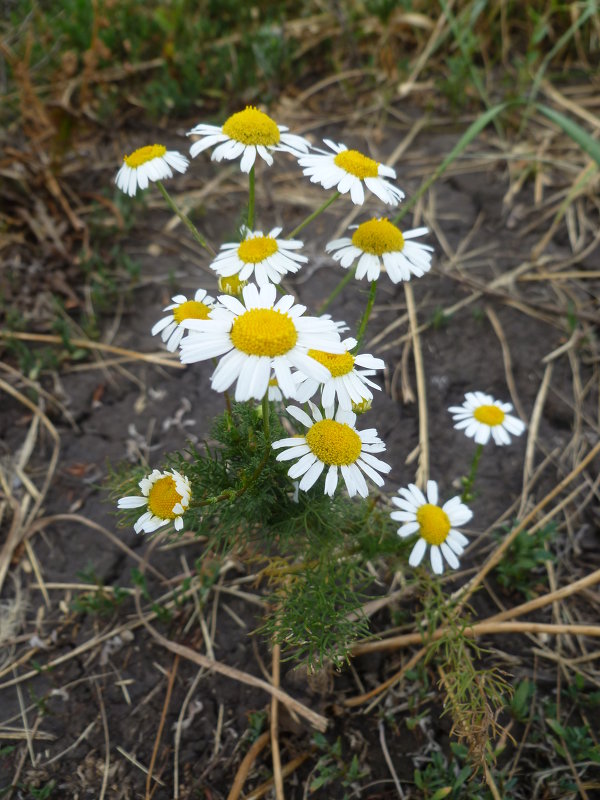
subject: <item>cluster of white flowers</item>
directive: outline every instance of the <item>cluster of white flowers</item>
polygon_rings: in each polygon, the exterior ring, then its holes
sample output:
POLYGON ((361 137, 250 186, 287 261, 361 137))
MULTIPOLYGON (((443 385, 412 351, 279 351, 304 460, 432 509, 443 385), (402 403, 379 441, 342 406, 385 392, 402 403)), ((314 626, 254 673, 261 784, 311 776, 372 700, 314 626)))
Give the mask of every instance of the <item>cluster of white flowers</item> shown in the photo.
MULTIPOLYGON (((356 414, 370 407, 377 384, 370 378, 385 366, 381 359, 356 351, 359 343, 351 337, 341 341, 340 332, 348 327, 325 316, 313 317, 287 293, 277 298, 276 287, 287 274, 297 272, 309 259, 300 252, 304 242, 283 236, 279 226, 266 233, 243 226, 239 241, 222 244, 210 265, 224 293, 215 299, 199 288, 192 300, 176 294, 151 332, 160 335, 170 351, 180 350, 183 364, 219 359, 210 381, 214 391, 225 392, 235 384, 235 401, 291 399, 308 404, 311 416, 296 405, 287 406, 287 413, 307 429, 305 433, 273 442, 278 461, 295 461, 287 473, 301 491, 309 491, 324 473, 324 492, 332 496, 338 487, 340 471, 349 496, 368 496, 367 478, 378 487, 392 467, 374 455, 386 450, 375 429, 356 430, 356 414), (321 408, 310 401, 320 390, 321 408)), ((192 158, 211 147, 213 161, 240 159, 241 172, 252 173, 258 156, 270 167, 275 152, 292 154, 311 182, 347 195, 356 206, 365 203, 365 188, 386 205, 396 206, 405 195, 393 182, 396 170, 342 144, 324 140, 328 150, 313 147, 304 137, 293 135, 257 108, 249 107, 229 117, 222 126, 199 124, 187 133, 195 138, 189 151, 192 158)), ((324 249, 345 269, 353 267, 356 279, 378 280, 383 270, 394 284, 424 275, 431 268, 432 246, 415 241, 429 232, 426 227, 403 231, 385 217, 373 217, 351 228, 352 235, 329 242, 324 249)), ((468 541, 457 528, 468 522, 473 514, 456 496, 439 507, 437 482, 427 481, 426 497, 415 484, 399 490, 391 518, 403 523, 397 532, 401 537, 419 534, 408 562, 416 567, 430 544, 431 566, 437 574, 443 571, 443 558, 454 569, 468 541)), ((177 530, 183 526, 182 516, 192 502, 189 480, 175 471, 163 473, 155 470, 139 483, 143 495, 120 499, 119 508, 148 507, 135 524, 135 531, 151 532, 173 520, 177 530)), ((524 430, 523 422, 507 414, 513 407, 479 392, 467 394, 465 406, 450 409, 459 428, 482 445, 492 436, 496 444, 504 444, 524 430)), ((129 195, 188 168, 189 160, 179 153, 154 144, 127 155, 116 177, 117 186, 129 195)))

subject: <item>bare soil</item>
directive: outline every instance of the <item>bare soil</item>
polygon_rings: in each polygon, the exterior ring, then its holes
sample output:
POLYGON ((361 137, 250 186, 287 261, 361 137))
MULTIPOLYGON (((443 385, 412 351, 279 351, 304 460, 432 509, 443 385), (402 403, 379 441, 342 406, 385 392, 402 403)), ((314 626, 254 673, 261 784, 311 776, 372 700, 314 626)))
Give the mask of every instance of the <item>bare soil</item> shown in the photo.
MULTIPOLYGON (((163 596, 212 559, 202 542, 185 538, 176 546, 152 547, 144 537, 116 527, 115 511, 103 486, 109 465, 145 462, 159 467, 164 454, 209 436, 211 419, 222 410, 222 398, 209 389, 210 364, 181 369, 132 360, 106 364, 113 357, 103 352, 84 364, 67 364, 55 378, 43 377, 42 384, 69 414, 47 400, 42 404, 60 439, 60 458, 33 534, 12 553, 10 579, 3 585, 6 608, 18 598, 15 624, 3 657, 0 684, 0 732, 25 728, 31 733, 0 759, 0 787, 16 786, 13 797, 146 797, 146 772, 152 762, 153 798, 225 798, 261 719, 267 731, 270 699, 265 692, 206 670, 164 649, 140 623, 132 596, 104 614, 81 610, 81 597, 98 597, 80 576, 92 574, 105 587, 135 588, 131 570, 145 568, 151 598, 163 596), (169 676, 174 676, 168 705, 169 676)), ((575 256, 560 230, 546 250, 546 262, 529 260, 547 225, 535 226, 533 188, 528 182, 507 206, 503 201, 511 182, 502 158, 464 160, 433 188, 412 226, 429 224, 436 254, 431 274, 413 282, 425 369, 431 474, 447 498, 456 493, 473 457, 473 444, 452 428, 447 407, 461 402, 466 391, 478 389, 512 402, 529 423, 538 397, 541 415, 533 437, 525 435, 508 447, 486 448, 478 477, 470 548, 459 573, 448 576, 448 592, 464 583, 491 550, 493 528, 518 517, 572 469, 581 451, 595 443, 597 349, 580 339, 551 361, 543 360, 569 341, 569 307, 585 337, 598 319, 598 280, 544 281, 543 272, 597 269, 598 249, 575 256), (534 461, 524 461, 529 442, 534 461)), ((437 749, 449 755, 450 718, 442 717, 434 672, 417 709, 427 712, 412 731, 404 723, 420 691, 413 679, 394 686, 370 712, 344 707, 344 699, 370 690, 398 670, 412 651, 358 657, 347 669, 311 676, 291 662, 282 664, 281 688, 328 719, 327 741, 341 740, 341 758, 326 757, 309 725, 280 706, 279 739, 283 765, 293 764, 284 786, 287 800, 314 797, 398 798, 390 761, 407 798, 425 797, 414 785, 414 769, 424 767, 437 749), (338 763, 338 776, 314 792, 310 787, 327 765, 338 763), (341 785, 354 755, 364 777, 341 785)), ((111 344, 139 352, 159 352, 149 331, 173 293, 216 288, 206 256, 156 203, 157 193, 121 246, 142 264, 139 284, 123 288, 122 317, 104 316, 100 328, 114 333, 111 344)), ((403 285, 394 286, 383 276, 364 349, 386 359, 387 371, 369 418, 385 442, 393 470, 384 488, 389 494, 414 479, 419 431, 417 391, 403 285)), ((262 612, 240 592, 261 596, 249 564, 236 557, 226 564, 199 617, 191 599, 174 606, 170 619, 151 621, 160 634, 256 677, 270 679, 270 645, 254 633, 262 612)), ((176 196, 199 196, 193 216, 210 241, 217 244, 231 236, 246 190, 237 173, 199 158, 185 176, 170 185, 176 196), (208 181, 222 175, 213 193, 202 194, 208 181)), ((311 310, 332 290, 343 273, 322 249, 352 221, 383 212, 376 202, 359 211, 344 198, 303 232, 310 263, 289 284, 311 310)), ((303 183, 291 161, 258 179, 257 228, 295 225, 324 195, 303 183)), ((553 574, 557 586, 600 568, 598 521, 593 502, 572 515, 558 542, 553 574)), ((419 135, 396 167, 407 197, 458 139, 452 132, 433 130, 419 135)), ((484 641, 515 682, 534 673, 540 682, 555 680, 553 662, 531 654, 531 641, 516 636, 484 641)), ((5 466, 15 462, 33 422, 33 412, 16 397, 3 394, 0 428, 5 466)), ((408 130, 392 122, 377 142, 354 126, 316 131, 371 151, 384 162, 408 130)), ((551 755, 527 750, 516 764, 516 797, 557 797, 537 786, 551 755)), ((366 299, 366 284, 353 281, 329 311, 355 328, 366 299)), ((35 485, 41 485, 52 455, 52 439, 42 424, 26 472, 35 485)), ((492 582, 473 602, 480 614, 523 601, 492 582)), ((273 776, 269 746, 260 752, 244 785, 245 797, 273 776)), ((374 631, 388 630, 412 606, 401 601, 391 603, 372 618, 374 631)), ((402 586, 402 579, 382 570, 373 594, 402 586)), ((10 492, 21 502, 30 490, 16 472, 10 492)), ((582 602, 573 604, 573 618, 591 619, 582 602)), ((501 764, 515 758, 515 745, 508 742, 501 764)), ((564 644, 569 658, 579 653, 577 643, 564 644)), ((536 647, 553 651, 555 641, 539 640, 536 647)), ((541 592, 549 590, 545 573, 541 573, 541 592)), ((19 391, 38 401, 23 383, 19 391)))

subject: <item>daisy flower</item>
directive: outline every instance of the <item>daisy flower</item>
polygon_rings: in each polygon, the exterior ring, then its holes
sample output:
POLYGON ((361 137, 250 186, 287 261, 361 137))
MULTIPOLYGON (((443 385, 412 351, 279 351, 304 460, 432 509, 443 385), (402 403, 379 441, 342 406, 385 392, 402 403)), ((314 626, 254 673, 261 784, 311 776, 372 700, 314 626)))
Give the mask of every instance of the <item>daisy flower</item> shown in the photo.
MULTIPOLYGON (((357 341, 352 338, 348 338, 342 342, 345 348, 345 352, 340 354, 334 354, 312 349, 308 351, 309 355, 327 368, 330 374, 329 379, 322 384, 321 402, 323 407, 332 406, 337 398, 340 408, 345 411, 353 411, 353 405, 372 400, 373 395, 368 386, 380 389, 378 385, 371 381, 368 376, 373 375, 377 369, 383 369, 385 365, 384 361, 369 354, 353 355, 350 351, 357 346, 357 341), (356 367, 365 367, 368 369, 360 370, 356 367)), ((317 382, 307 377, 300 382, 296 396, 297 400, 303 403, 313 396, 319 386, 317 382)))
POLYGON ((319 183, 327 190, 335 186, 341 194, 350 193, 353 204, 360 205, 364 203, 364 185, 383 202, 390 205, 397 205, 404 198, 404 193, 397 187, 389 183, 385 178, 396 178, 396 173, 394 169, 379 163, 356 150, 348 150, 346 146, 324 139, 325 144, 329 146, 333 153, 317 148, 310 154, 300 156, 298 160, 299 165, 304 167, 303 174, 309 177, 312 183, 319 183))
POLYGON ((397 532, 403 538, 418 532, 419 537, 410 554, 409 564, 414 567, 418 566, 422 560, 428 545, 431 546, 430 559, 433 572, 440 575, 443 571, 443 556, 450 566, 456 570, 460 565, 457 556, 461 556, 468 543, 468 539, 454 527, 468 522, 472 517, 472 512, 457 495, 442 506, 438 507, 438 487, 436 481, 428 480, 427 485, 427 499, 416 485, 410 483, 408 487, 399 489, 400 498, 394 496, 391 501, 402 510, 390 512, 392 519, 403 523, 397 532))
POLYGON ((324 493, 333 496, 338 484, 338 468, 340 469, 349 495, 353 497, 357 494, 365 498, 368 494, 368 489, 363 473, 378 486, 382 486, 384 481, 379 472, 386 474, 391 470, 391 466, 371 454, 385 451, 385 444, 378 438, 376 430, 372 428, 361 431, 355 429, 356 414, 340 409, 334 414, 334 406, 325 409, 325 418, 313 403, 308 402, 314 419, 298 407, 292 406, 287 407, 287 412, 308 429, 305 436, 296 436, 279 440, 271 444, 274 449, 287 448, 277 455, 277 461, 300 459, 288 470, 288 476, 293 479, 301 477, 298 489, 306 491, 313 486, 327 466, 324 493))
POLYGON ((123 163, 116 176, 115 181, 118 188, 130 196, 135 196, 138 187, 143 190, 147 188, 150 181, 160 181, 164 179, 173 177, 173 169, 184 174, 189 164, 189 159, 176 151, 167 151, 166 146, 155 144, 139 148, 129 155, 124 156, 123 163))
POLYGON ((265 113, 252 106, 247 106, 244 110, 229 117, 221 127, 208 124, 199 124, 186 134, 204 137, 191 145, 190 154, 195 157, 204 150, 214 145, 218 145, 213 152, 211 160, 220 161, 224 159, 234 160, 241 156, 240 168, 242 172, 249 173, 255 162, 257 153, 270 167, 273 163, 272 152, 276 150, 290 152, 296 155, 308 152, 310 145, 303 137, 287 133, 288 128, 277 124, 265 113))
POLYGON ((181 324, 186 319, 208 319, 214 304, 214 298, 208 295, 204 289, 198 289, 195 294, 193 300, 188 300, 183 294, 172 297, 172 304, 165 307, 162 311, 171 311, 169 315, 163 318, 153 326, 151 332, 153 336, 161 332, 161 338, 166 344, 168 351, 173 352, 177 349, 185 331, 181 324))
POLYGON ((189 479, 175 470, 162 472, 156 469, 138 483, 143 496, 128 496, 118 499, 118 509, 128 509, 146 506, 147 510, 139 517, 134 526, 135 533, 143 532, 150 533, 174 520, 174 526, 176 530, 181 530, 184 526, 182 516, 189 507, 191 496, 191 488, 189 479))
POLYGON ((296 383, 291 372, 292 367, 317 381, 325 381, 329 376, 327 369, 308 355, 309 348, 321 347, 337 354, 344 351, 335 324, 329 320, 303 316, 306 306, 295 304, 292 295, 283 295, 276 304, 276 290, 274 284, 268 284, 259 290, 253 283, 243 288, 243 302, 228 295, 220 296, 218 305, 207 320, 187 319, 182 324, 192 332, 182 340, 181 359, 185 364, 223 356, 211 378, 212 388, 219 392, 226 391, 236 380, 235 401, 261 400, 267 391, 273 369, 283 397, 295 397, 296 383))
POLYGON ((428 232, 428 228, 424 227, 402 232, 386 218, 373 218, 361 224, 350 226, 354 231, 352 237, 346 237, 329 242, 325 248, 328 253, 333 253, 333 257, 344 268, 349 268, 358 257, 358 262, 355 277, 361 279, 366 276, 369 281, 378 280, 382 266, 392 282, 409 281, 412 275, 420 277, 430 270, 433 246, 409 241, 428 232))
POLYGON ((497 445, 511 444, 511 435, 520 436, 524 431, 526 426, 521 420, 509 414, 513 408, 512 404, 495 400, 492 396, 479 392, 470 392, 465 394, 465 401, 462 406, 453 406, 448 409, 453 417, 456 429, 464 429, 466 437, 474 438, 476 443, 483 445, 487 443, 491 435, 497 445))
POLYGON ((254 274, 255 279, 261 288, 270 282, 278 284, 286 273, 295 273, 308 258, 293 251, 301 248, 303 243, 297 240, 282 240, 277 238, 282 231, 280 227, 273 228, 266 236, 261 231, 251 231, 243 225, 241 232, 244 238, 242 242, 222 244, 220 251, 209 266, 221 277, 237 276, 240 281, 246 281, 254 274))

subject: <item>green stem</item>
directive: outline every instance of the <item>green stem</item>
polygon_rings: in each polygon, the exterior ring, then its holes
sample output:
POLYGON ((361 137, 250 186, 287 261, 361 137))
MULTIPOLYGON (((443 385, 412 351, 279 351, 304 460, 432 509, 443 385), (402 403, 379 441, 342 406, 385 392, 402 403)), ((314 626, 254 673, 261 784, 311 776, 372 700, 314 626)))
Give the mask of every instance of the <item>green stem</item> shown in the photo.
POLYGON ((371 282, 369 295, 366 307, 362 317, 360 323, 357 335, 357 346, 353 349, 358 352, 366 331, 366 328, 371 314, 374 303, 377 287, 377 281, 375 280, 371 282))
POLYGON ((267 445, 270 450, 270 404, 268 398, 268 388, 262 400, 262 406, 263 426, 265 438, 267 445))
POLYGON ((324 313, 332 302, 343 289, 352 279, 356 273, 357 265, 345 271, 347 272, 334 289, 326 299, 319 307, 316 314, 320 315, 324 313))
POLYGON ((216 253, 208 243, 188 217, 180 210, 164 187, 163 183, 160 181, 156 181, 157 185, 170 209, 173 211, 186 226, 194 238, 201 246, 205 248, 215 257, 216 253))
POLYGON ((474 495, 472 490, 477 472, 479 461, 483 452, 484 446, 478 443, 471 465, 470 471, 468 476, 462 478, 463 490, 461 497, 462 502, 468 502, 472 500, 474 495))
POLYGON ((289 234, 288 239, 292 239, 307 225, 322 213, 340 197, 340 192, 336 191, 333 196, 326 201, 306 218, 289 234))
POLYGON ((253 165, 249 173, 249 192, 248 205, 247 226, 249 230, 253 230, 254 226, 255 208, 255 167, 253 165))

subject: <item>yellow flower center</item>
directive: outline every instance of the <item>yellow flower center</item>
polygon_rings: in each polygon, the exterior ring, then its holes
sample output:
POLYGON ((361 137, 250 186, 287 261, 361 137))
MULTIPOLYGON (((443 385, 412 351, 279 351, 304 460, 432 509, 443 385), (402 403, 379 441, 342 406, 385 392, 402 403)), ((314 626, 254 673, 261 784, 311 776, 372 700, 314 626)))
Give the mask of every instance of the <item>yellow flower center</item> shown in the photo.
POLYGON ((420 526, 420 536, 424 539, 431 545, 439 545, 445 541, 450 530, 451 526, 448 515, 441 508, 436 505, 430 504, 424 504, 416 511, 416 519, 420 526))
POLYGON ((227 119, 222 128, 223 133, 233 139, 246 145, 254 145, 273 146, 278 144, 280 140, 280 134, 277 124, 266 114, 251 106, 247 106, 244 111, 238 112, 227 119))
POLYGON ((334 159, 335 164, 347 172, 361 179, 378 176, 378 163, 372 159, 355 150, 344 150, 337 154, 334 159))
POLYGON ((268 385, 272 387, 278 387, 278 382, 276 378, 271 378, 268 385))
POLYGON ((179 324, 186 319, 208 319, 211 309, 203 303, 198 301, 191 300, 180 304, 173 309, 173 316, 176 323, 179 324))
POLYGON ((277 252, 278 248, 277 241, 272 237, 259 236, 259 237, 250 238, 242 242, 237 249, 238 256, 243 263, 260 263, 277 252))
POLYGON ((241 296, 243 288, 247 285, 247 281, 240 281, 238 275, 226 276, 228 277, 221 276, 218 281, 219 290, 224 293, 231 296, 237 297, 241 296))
POLYGON ((237 349, 247 354, 252 355, 275 357, 285 354, 295 346, 298 336, 296 328, 292 319, 288 314, 270 309, 255 308, 245 312, 234 320, 230 334, 231 340, 237 349))
POLYGON ((150 489, 148 497, 148 509, 157 517, 161 519, 173 519, 178 515, 173 512, 174 506, 179 502, 185 510, 188 506, 183 504, 182 497, 179 493, 176 488, 175 480, 170 476, 166 476, 157 480, 150 489))
POLYGON ((327 465, 349 465, 355 462, 360 456, 362 445, 360 437, 349 425, 329 419, 316 422, 308 431, 306 437, 307 442, 312 451, 320 461, 327 465))
POLYGON ((353 370, 355 358, 348 352, 340 354, 333 354, 321 351, 310 349, 307 354, 328 369, 333 377, 338 377, 349 373, 353 370))
POLYGON ((374 218, 359 225, 352 237, 352 243, 364 252, 379 256, 387 252, 393 252, 402 251, 404 244, 404 238, 400 230, 385 218, 381 219, 374 218))
POLYGON ((128 156, 124 156, 124 162, 130 167, 135 169, 148 162, 154 159, 162 157, 167 152, 166 147, 162 145, 155 144, 143 147, 136 150, 128 156))
POLYGON ((493 427, 502 424, 505 418, 505 414, 497 405, 482 405, 474 411, 473 415, 476 420, 488 426, 493 427))

